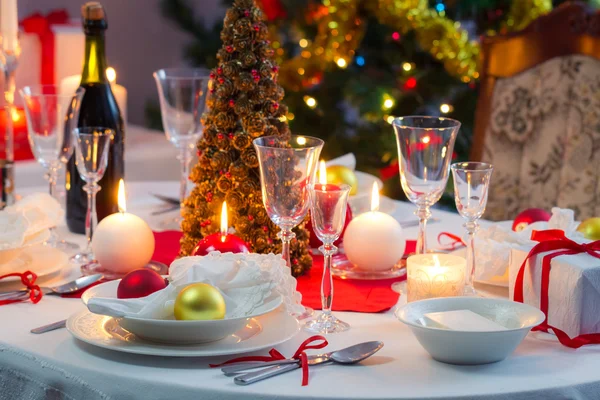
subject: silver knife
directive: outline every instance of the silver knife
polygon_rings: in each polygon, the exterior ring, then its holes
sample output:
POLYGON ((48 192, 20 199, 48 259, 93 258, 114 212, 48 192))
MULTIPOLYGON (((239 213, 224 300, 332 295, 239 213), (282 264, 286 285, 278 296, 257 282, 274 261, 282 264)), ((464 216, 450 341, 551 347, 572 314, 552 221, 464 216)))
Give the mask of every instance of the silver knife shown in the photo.
POLYGON ((34 334, 40 334, 59 329, 67 327, 66 326, 66 319, 64 320, 58 321, 53 323, 36 328, 33 329, 32 328, 30 332, 34 334))

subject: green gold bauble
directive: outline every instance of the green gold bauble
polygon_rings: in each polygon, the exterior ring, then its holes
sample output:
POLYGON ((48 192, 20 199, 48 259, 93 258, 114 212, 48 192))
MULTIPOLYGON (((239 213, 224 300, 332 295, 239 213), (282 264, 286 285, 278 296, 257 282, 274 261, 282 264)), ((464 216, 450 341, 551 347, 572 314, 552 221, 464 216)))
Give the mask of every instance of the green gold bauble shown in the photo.
POLYGON ((586 239, 593 240, 600 240, 600 217, 594 217, 583 220, 576 230, 583 234, 586 239))
POLYGON ((225 318, 226 306, 224 298, 216 288, 208 284, 202 283, 195 283, 187 286, 179 293, 176 299, 174 309, 174 315, 177 320, 215 320, 225 318))
POLYGON ((337 165, 327 167, 327 182, 335 185, 346 184, 351 186, 350 195, 355 195, 358 190, 358 181, 356 175, 353 170, 345 166, 337 165))

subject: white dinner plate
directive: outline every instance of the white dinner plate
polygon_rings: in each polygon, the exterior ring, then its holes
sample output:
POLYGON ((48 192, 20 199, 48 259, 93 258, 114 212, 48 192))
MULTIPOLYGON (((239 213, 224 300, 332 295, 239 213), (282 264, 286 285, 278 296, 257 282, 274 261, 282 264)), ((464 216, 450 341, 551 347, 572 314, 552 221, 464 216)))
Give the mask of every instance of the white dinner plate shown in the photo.
MULTIPOLYGON (((55 273, 68 265, 68 255, 60 250, 44 245, 36 245, 31 247, 25 248, 13 259, 9 262, 0 265, 0 275, 17 272, 22 273, 26 271, 30 271, 34 273, 39 277, 43 277, 55 273)), ((6 282, 20 281, 19 277, 9 277, 2 280, 6 282)))
POLYGON ((210 357, 245 353, 273 347, 294 337, 300 331, 300 324, 281 307, 272 313, 251 319, 246 326, 235 333, 221 340, 209 343, 188 345, 180 344, 172 345, 147 341, 139 338, 120 326, 115 318, 94 314, 86 310, 69 317, 66 326, 68 330, 75 338, 92 345, 115 351, 156 356, 191 357, 210 357))

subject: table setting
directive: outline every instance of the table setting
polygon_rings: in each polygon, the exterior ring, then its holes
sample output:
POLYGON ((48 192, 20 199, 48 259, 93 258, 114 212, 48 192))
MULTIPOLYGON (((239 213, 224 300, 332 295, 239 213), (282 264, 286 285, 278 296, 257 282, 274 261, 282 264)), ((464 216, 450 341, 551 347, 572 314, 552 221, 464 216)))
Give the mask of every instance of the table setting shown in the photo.
MULTIPOLYGON (((397 142, 399 183, 408 202, 383 196, 379 177, 357 170, 354 153, 325 161, 321 155, 328 143, 320 138, 290 132, 265 23, 253 0, 236 0, 226 15, 218 66, 211 70, 190 68, 162 69, 154 72, 166 140, 124 155, 125 125, 105 70, 93 66, 104 63, 105 10, 99 2, 88 2, 81 8, 87 48, 80 88, 51 85, 26 87, 19 93, 24 101, 30 146, 50 189, 17 178, 17 195, 0 208, 0 357, 0 398, 51 398, 318 399, 504 399, 594 397, 600 389, 597 374, 600 328, 596 315, 600 298, 600 224, 593 218, 577 222, 575 209, 524 209, 514 220, 494 222, 484 219, 490 182, 495 179, 492 163, 454 160, 453 151, 462 123, 456 119, 434 116, 392 116, 387 134, 397 142), (138 181, 125 176, 125 158, 146 158, 151 163, 168 140, 180 155, 154 162, 179 167, 179 179, 138 181), (98 84, 106 91, 105 117, 101 118, 88 107, 98 84), (451 209, 438 206, 445 192, 455 199, 451 209), (65 169, 65 193, 57 189, 58 171, 65 169), (248 37, 254 40, 251 51, 246 46, 248 37)), ((132 173, 144 176, 143 162, 132 173)))

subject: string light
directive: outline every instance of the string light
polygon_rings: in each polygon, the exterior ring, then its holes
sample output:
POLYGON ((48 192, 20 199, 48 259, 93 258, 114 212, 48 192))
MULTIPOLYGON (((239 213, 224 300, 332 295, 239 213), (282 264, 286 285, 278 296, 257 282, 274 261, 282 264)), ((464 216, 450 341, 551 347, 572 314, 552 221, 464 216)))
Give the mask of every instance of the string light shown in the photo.
POLYGON ((388 95, 386 95, 382 105, 382 107, 384 110, 388 110, 394 107, 395 103, 394 99, 388 95))
POLYGON ((340 68, 345 69, 347 66, 347 61, 343 58, 338 58, 336 62, 336 63, 340 68))
POLYGON ((287 115, 287 119, 290 121, 294 120, 295 116, 295 114, 290 112, 287 115))
POLYGON ((396 41, 400 40, 400 36, 401 37, 399 32, 394 32, 392 35, 392 39, 396 41))
POLYGON ((417 85, 417 81, 415 77, 409 77, 411 78, 407 79, 403 86, 405 88, 403 89, 410 90, 415 89, 417 85))
POLYGON ((392 124, 395 118, 395 117, 390 115, 385 118, 385 119, 388 124, 392 124))
POLYGON ((298 68, 297 72, 298 72, 299 75, 304 75, 305 71, 304 68, 298 68))
POLYGON ((305 102, 309 108, 313 109, 317 106, 317 102, 315 98, 312 97, 307 95, 303 98, 305 102))
POLYGON ((412 64, 408 62, 404 62, 402 65, 403 70, 407 72, 411 71, 412 69, 412 64))
POLYGON ((308 45, 308 40, 306 39, 301 39, 299 42, 299 46, 303 48, 306 48, 308 45))
POLYGON ((453 111, 453 106, 452 106, 449 104, 448 104, 445 103, 440 105, 440 111, 445 114, 449 113, 453 111))
POLYGON ((357 56, 355 59, 356 64, 359 66, 364 66, 365 64, 365 60, 363 56, 357 56))

